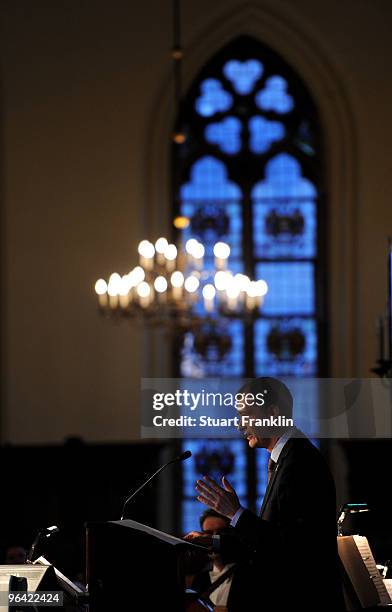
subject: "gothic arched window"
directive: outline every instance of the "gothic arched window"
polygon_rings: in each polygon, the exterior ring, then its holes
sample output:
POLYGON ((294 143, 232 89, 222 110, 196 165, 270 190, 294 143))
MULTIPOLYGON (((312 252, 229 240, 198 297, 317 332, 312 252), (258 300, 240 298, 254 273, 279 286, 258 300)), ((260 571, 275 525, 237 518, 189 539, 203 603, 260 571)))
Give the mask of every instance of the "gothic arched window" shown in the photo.
MULTIPOLYGON (((325 207, 323 203, 323 167, 320 125, 316 107, 303 81, 284 60, 269 48, 248 37, 241 37, 226 46, 207 63, 192 84, 183 102, 179 122, 186 135, 186 143, 174 146, 174 189, 177 214, 187 215, 191 222, 183 238, 196 237, 208 246, 222 239, 231 245, 230 268, 267 280, 269 291, 259 317, 251 324, 235 320, 221 330, 230 340, 223 353, 218 342, 198 346, 191 334, 186 337, 179 359, 179 376, 310 376, 325 375, 326 360, 324 334, 324 279, 325 207)), ((200 475, 197 470, 215 465, 217 472, 230 464, 232 484, 238 488, 243 502, 252 507, 259 503, 265 488, 265 453, 257 453, 258 465, 250 465, 256 455, 248 452, 242 441, 193 440, 183 444, 196 455, 196 462, 185 462, 183 477, 183 530, 195 529, 201 505, 194 501, 194 479, 200 475), (246 473, 255 475, 246 482, 246 473)))

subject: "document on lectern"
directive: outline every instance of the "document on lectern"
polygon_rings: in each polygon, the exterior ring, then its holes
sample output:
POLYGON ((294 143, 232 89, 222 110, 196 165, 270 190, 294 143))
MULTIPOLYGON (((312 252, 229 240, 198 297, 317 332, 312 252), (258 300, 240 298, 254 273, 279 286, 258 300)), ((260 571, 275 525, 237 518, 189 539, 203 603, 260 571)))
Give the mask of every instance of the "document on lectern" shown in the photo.
POLYGON ((110 523, 122 526, 128 528, 143 532, 154 537, 159 539, 171 545, 176 546, 184 546, 197 548, 206 551, 206 547, 190 542, 184 540, 166 533, 158 530, 147 525, 142 524, 137 522, 129 519, 114 521, 110 521, 110 523))

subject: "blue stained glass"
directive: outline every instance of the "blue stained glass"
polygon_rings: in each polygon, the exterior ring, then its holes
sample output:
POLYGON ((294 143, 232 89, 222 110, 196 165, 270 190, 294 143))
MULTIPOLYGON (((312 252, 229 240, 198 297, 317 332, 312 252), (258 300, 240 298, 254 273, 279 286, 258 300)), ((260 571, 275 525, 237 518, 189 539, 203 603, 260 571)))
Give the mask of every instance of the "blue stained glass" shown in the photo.
MULTIPOLYGON (((320 400, 320 379, 288 376, 283 381, 289 388, 293 397, 293 417, 295 425, 308 436, 319 430, 320 400)), ((315 440, 311 440, 314 445, 319 446, 315 440)))
POLYGON ((255 153, 264 153, 270 148, 271 144, 283 138, 285 134, 285 129, 282 123, 268 120, 262 117, 256 116, 249 120, 250 139, 249 144, 250 150, 255 153))
POLYGON ((232 104, 232 96, 228 92, 224 90, 220 80, 210 78, 203 81, 200 86, 201 95, 195 100, 195 108, 199 115, 206 117, 210 117, 219 112, 223 112, 229 109, 232 104))
MULTIPOLYGON (((206 249, 206 256, 205 260, 208 264, 208 259, 212 260, 213 246, 218 240, 223 240, 229 244, 231 249, 230 260, 230 266, 232 266, 233 260, 242 256, 242 221, 240 203, 229 202, 224 205, 225 213, 229 220, 229 224, 227 233, 217 235, 213 227, 204 231, 202 236, 196 235, 192 230, 191 225, 182 232, 182 236, 185 243, 190 238, 196 237, 202 241, 206 249)), ((200 207, 200 203, 191 201, 183 200, 181 207, 181 214, 191 219, 200 207)))
POLYGON ((191 180, 182 186, 180 191, 181 199, 186 200, 199 201, 203 202, 207 200, 214 202, 221 200, 232 200, 236 201, 241 199, 241 191, 238 185, 228 179, 226 166, 223 162, 211 156, 204 156, 194 163, 191 173, 191 180))
POLYGON ((264 279, 267 283, 269 288, 265 300, 263 307, 263 314, 272 315, 293 315, 297 314, 310 315, 314 313, 315 307, 314 274, 314 265, 310 262, 263 262, 256 265, 256 277, 264 279))
POLYGON ((286 319, 259 319, 255 325, 254 339, 255 349, 254 355, 255 359, 255 376, 315 376, 317 372, 317 338, 316 321, 311 318, 290 317, 286 319), (277 338, 273 340, 272 336, 277 334, 277 338), (301 336, 303 344, 301 346, 301 336))
POLYGON ((251 93, 257 80, 262 76, 264 68, 261 62, 254 59, 250 59, 245 61, 233 60, 228 61, 223 68, 223 72, 227 79, 231 81, 234 88, 239 94, 245 95, 251 93))
POLYGON ((266 165, 265 170, 265 179, 256 183, 252 190, 252 198, 257 200, 270 201, 274 202, 275 198, 316 198, 317 192, 313 184, 307 179, 302 177, 301 167, 299 162, 292 156, 286 153, 280 153, 272 158, 266 165))
POLYGON ((182 503, 183 527, 183 531, 186 533, 192 530, 199 530, 199 517, 206 507, 195 499, 196 494, 195 487, 196 480, 205 474, 197 472, 199 454, 209 456, 226 457, 226 459, 218 460, 224 466, 229 464, 228 470, 217 467, 217 470, 210 471, 210 475, 219 480, 224 473, 220 469, 224 469, 230 482, 233 486, 239 496, 241 504, 247 506, 246 492, 247 472, 247 467, 245 449, 245 444, 243 440, 233 440, 227 441, 208 439, 203 440, 188 440, 183 442, 182 446, 183 450, 190 450, 193 458, 183 463, 183 491, 184 499, 182 503))
MULTIPOLYGON (((231 338, 231 347, 221 358, 214 347, 209 348, 209 353, 206 358, 197 351, 194 345, 194 338, 191 332, 186 334, 181 355, 181 376, 200 378, 204 377, 225 376, 242 376, 244 372, 244 346, 243 325, 241 321, 233 320, 226 324, 223 332, 231 338)), ((202 305, 200 307, 202 311, 202 305)))
POLYGON ((299 199, 277 199, 275 203, 264 203, 258 200, 254 202, 253 213, 253 228, 255 256, 265 258, 310 258, 315 257, 317 244, 317 230, 316 207, 312 201, 299 199))
POLYGON ((265 449, 256 449, 256 471, 257 475, 256 498, 256 510, 257 514, 259 514, 267 485, 268 483, 268 461, 271 454, 265 449))
POLYGON ((284 114, 292 110, 294 103, 293 99, 287 92, 287 82, 283 77, 277 76, 272 76, 266 80, 264 88, 256 94, 255 100, 258 107, 263 110, 267 111, 271 110, 281 114, 284 114))
POLYGON ((241 140, 240 136, 241 130, 241 122, 236 117, 228 117, 218 123, 213 123, 208 125, 205 130, 205 137, 208 142, 218 145, 223 152, 231 155, 239 152, 241 148, 241 140))
POLYGON ((180 191, 181 201, 181 213, 192 220, 200 210, 205 218, 211 218, 211 227, 204 230, 202 236, 195 235, 192 225, 185 229, 182 234, 184 242, 190 238, 195 237, 201 240, 206 248, 206 257, 212 257, 212 247, 219 240, 225 240, 231 247, 230 263, 237 258, 242 258, 242 230, 241 199, 241 191, 237 185, 228 179, 226 166, 223 162, 211 156, 204 156, 194 163, 191 172, 190 181, 182 186, 180 191), (214 217, 222 212, 228 217, 228 226, 227 233, 217 235, 214 229, 214 217))

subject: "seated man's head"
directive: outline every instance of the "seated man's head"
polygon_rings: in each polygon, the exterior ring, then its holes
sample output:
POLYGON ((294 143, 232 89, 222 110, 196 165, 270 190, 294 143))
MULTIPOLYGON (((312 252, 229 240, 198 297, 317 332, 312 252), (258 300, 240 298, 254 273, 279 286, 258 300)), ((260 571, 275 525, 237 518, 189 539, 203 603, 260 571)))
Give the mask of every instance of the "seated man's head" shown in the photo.
POLYGON ((236 406, 241 422, 239 429, 251 448, 259 447, 266 448, 270 448, 271 440, 278 438, 285 432, 288 426, 280 426, 270 425, 261 426, 255 424, 255 419, 269 419, 280 416, 288 419, 292 418, 293 398, 287 386, 282 382, 275 378, 269 377, 261 377, 248 382, 238 391, 237 396, 241 399, 237 402, 236 406))
MULTIPOLYGON (((200 527, 203 532, 209 535, 220 535, 229 528, 231 520, 212 509, 206 509, 200 517, 200 527)), ((210 556, 215 567, 221 570, 225 566, 220 553, 212 553, 210 556)))
POLYGON ((200 517, 200 526, 202 531, 210 535, 219 535, 229 527, 231 520, 212 509, 206 509, 200 517))

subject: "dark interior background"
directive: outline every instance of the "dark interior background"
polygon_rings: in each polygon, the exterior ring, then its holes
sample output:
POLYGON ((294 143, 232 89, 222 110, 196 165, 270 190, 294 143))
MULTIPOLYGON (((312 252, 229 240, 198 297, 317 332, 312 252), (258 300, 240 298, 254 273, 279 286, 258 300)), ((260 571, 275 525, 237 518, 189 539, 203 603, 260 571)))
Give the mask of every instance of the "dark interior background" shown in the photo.
MULTIPOLYGON (((60 527, 60 533, 53 536, 47 546, 46 557, 68 576, 76 578, 84 575, 84 523, 91 521, 115 520, 120 517, 123 503, 129 492, 136 488, 164 462, 163 451, 175 454, 175 446, 153 443, 141 443, 125 445, 88 445, 77 439, 70 439, 63 446, 27 447, 3 446, 0 451, 3 491, 0 509, 0 547, 2 558, 7 547, 16 544, 29 548, 39 528, 55 524, 60 527)), ((345 533, 357 533, 367 536, 377 560, 383 562, 392 558, 392 539, 390 525, 391 510, 389 503, 389 472, 392 444, 388 441, 358 441, 341 443, 349 465, 350 499, 343 501, 368 502, 371 512, 349 516, 345 524, 345 533)), ((147 486, 128 508, 129 518, 159 528, 159 513, 165 513, 165 499, 160 498, 159 478, 147 486)), ((166 492, 168 496, 178 494, 179 488, 176 484, 166 492)), ((173 533, 181 536, 179 526, 173 533)))

